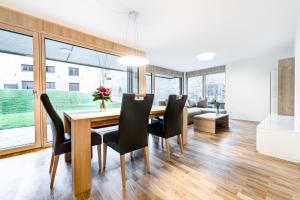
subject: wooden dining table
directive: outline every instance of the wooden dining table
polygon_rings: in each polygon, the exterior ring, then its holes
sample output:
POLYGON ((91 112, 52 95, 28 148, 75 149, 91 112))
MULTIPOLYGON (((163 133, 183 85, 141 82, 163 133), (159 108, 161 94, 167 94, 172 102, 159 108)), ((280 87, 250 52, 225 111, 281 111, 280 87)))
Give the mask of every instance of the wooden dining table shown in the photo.
MULTIPOLYGON (((118 124, 119 119, 120 115, 120 108, 114 108, 112 109, 108 109, 105 111, 90 111, 68 112, 64 112, 64 118, 65 132, 71 132, 71 138, 72 136, 71 144, 72 148, 71 153, 71 158, 73 170, 72 175, 73 183, 73 193, 76 195, 86 192, 90 191, 91 187, 91 128, 98 128, 118 124)), ((181 126, 182 125, 182 139, 184 146, 187 142, 187 110, 185 107, 182 114, 181 126)), ((154 118, 156 117, 163 116, 165 111, 166 106, 153 106, 150 113, 150 118, 154 118)))

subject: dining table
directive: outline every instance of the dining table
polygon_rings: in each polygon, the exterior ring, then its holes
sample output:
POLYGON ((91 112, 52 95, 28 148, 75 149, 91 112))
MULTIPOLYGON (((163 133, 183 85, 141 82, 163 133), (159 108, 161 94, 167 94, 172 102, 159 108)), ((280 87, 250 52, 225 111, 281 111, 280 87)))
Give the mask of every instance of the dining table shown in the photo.
MULTIPOLYGON (((111 109, 107 109, 104 111, 90 111, 64 112, 64 122, 65 132, 71 132, 71 161, 73 170, 72 171, 72 177, 73 193, 75 196, 90 191, 91 187, 91 128, 99 128, 118 124, 120 115, 120 108, 113 108, 111 109)), ((182 134, 182 139, 183 145, 187 144, 187 109, 184 107, 181 118, 182 134)), ((150 112, 149 119, 163 116, 166 108, 165 106, 153 106, 150 112)), ((177 139, 179 140, 179 136, 177 139)))

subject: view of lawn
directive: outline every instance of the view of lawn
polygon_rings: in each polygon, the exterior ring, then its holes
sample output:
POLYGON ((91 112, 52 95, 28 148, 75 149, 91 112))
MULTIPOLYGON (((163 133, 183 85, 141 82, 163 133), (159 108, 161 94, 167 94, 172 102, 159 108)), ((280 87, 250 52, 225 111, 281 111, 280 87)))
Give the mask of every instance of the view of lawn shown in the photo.
MULTIPOLYGON (((34 122, 34 115, 33 110, 34 106, 33 101, 33 95, 32 90, 14 89, 0 89, 0 130, 13 128, 33 126, 34 122)), ((69 111, 92 110, 99 110, 99 102, 93 102, 91 94, 87 93, 78 92, 60 91, 55 90, 47 92, 52 103, 58 114, 62 117, 64 111, 69 111)), ((116 102, 107 102, 107 108, 115 108, 120 107, 120 103, 116 102)))

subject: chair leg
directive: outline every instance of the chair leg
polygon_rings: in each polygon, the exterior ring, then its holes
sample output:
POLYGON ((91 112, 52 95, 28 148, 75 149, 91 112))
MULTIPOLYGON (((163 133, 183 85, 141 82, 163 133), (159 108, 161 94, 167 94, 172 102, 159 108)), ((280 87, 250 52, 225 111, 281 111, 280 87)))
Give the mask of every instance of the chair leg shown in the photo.
POLYGON ((126 188, 126 182, 125 167, 125 154, 122 155, 120 154, 121 171, 122 183, 122 187, 125 188, 126 188))
POLYGON ((52 152, 51 158, 49 170, 49 173, 51 173, 53 165, 54 154, 52 152))
POLYGON ((164 147, 163 143, 164 141, 163 142, 164 139, 165 138, 161 138, 161 146, 163 150, 164 147))
POLYGON ((180 146, 181 154, 183 154, 183 147, 182 134, 177 135, 179 136, 179 140, 180 146))
POLYGON ((53 161, 53 166, 51 176, 50 188, 52 189, 54 184, 55 177, 58 163, 59 159, 59 155, 55 155, 53 161))
POLYGON ((132 160, 133 158, 133 152, 130 152, 130 156, 132 160))
POLYGON ((166 155, 167 161, 170 161, 170 147, 168 141, 168 140, 169 139, 165 138, 166 150, 166 155))
POLYGON ((106 166, 107 151, 107 146, 104 142, 103 147, 103 172, 105 170, 106 166))
POLYGON ((98 155, 98 159, 99 169, 100 174, 102 170, 102 158, 101 151, 102 145, 100 144, 101 145, 97 145, 98 155))
POLYGON ((147 171, 147 173, 150 173, 150 169, 149 156, 148 147, 147 145, 144 149, 144 155, 145 163, 147 171))

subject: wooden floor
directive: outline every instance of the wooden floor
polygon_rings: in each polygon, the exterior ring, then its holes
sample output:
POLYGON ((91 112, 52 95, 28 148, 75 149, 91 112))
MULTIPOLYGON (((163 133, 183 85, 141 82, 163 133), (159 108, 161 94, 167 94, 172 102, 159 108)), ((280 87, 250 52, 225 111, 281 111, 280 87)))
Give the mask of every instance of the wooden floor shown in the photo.
MULTIPOLYGON (((126 199, 130 200, 157 199, 166 199, 171 200, 184 199, 188 200, 201 199, 205 200, 214 199, 218 200, 225 199, 235 199, 254 200, 300 199, 300 165, 294 164, 260 155, 255 150, 255 133, 256 123, 237 121, 230 120, 230 130, 213 135, 201 133, 194 133, 191 125, 189 129, 188 143, 182 155, 174 137, 171 142, 172 162, 165 162, 165 148, 161 149, 160 140, 151 137, 149 150, 150 154, 151 174, 147 175, 144 163, 142 151, 135 152, 133 161, 128 154, 126 158, 127 191, 122 190, 119 157, 114 151, 108 151, 107 167, 105 172, 99 176, 97 158, 95 154, 92 160, 92 189, 90 199, 126 199)), ((61 158, 58 167, 53 191, 49 189, 50 178, 48 171, 51 149, 41 151, 8 158, 0 159, 0 200, 29 199, 73 199, 71 183, 72 179, 72 167, 61 158)), ((84 199, 87 195, 83 195, 78 199, 84 199)))

